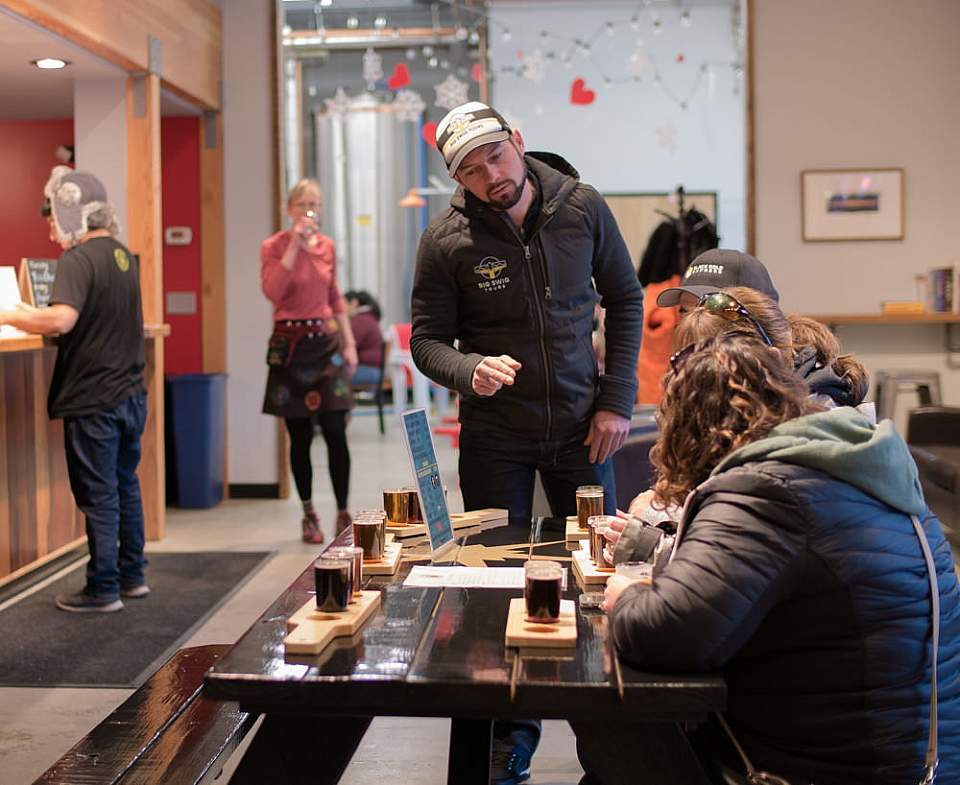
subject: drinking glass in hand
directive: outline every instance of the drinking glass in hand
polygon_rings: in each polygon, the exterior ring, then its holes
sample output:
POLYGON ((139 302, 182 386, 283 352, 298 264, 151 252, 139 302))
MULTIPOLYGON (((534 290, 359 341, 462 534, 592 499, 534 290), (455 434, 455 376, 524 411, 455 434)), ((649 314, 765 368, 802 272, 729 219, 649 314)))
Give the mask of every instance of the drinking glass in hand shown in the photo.
POLYGON ((647 562, 641 561, 632 561, 628 562, 623 562, 615 566, 615 571, 617 575, 621 575, 631 580, 639 581, 648 584, 652 582, 652 575, 653 565, 647 562))
POLYGON ((617 516, 597 515, 591 516, 588 520, 588 526, 590 533, 590 554, 591 558, 599 569, 608 569, 613 566, 606 558, 605 549, 606 543, 605 532, 610 528, 610 524, 617 516))
POLYGON ((314 564, 314 571, 317 609, 324 612, 342 612, 346 610, 352 596, 352 575, 353 563, 350 559, 320 558, 314 564))
POLYGON ((551 561, 535 561, 531 560, 526 562, 524 569, 525 581, 524 596, 528 622, 553 623, 559 621, 563 569, 559 563, 551 561))
POLYGON ((576 491, 576 505, 579 528, 582 530, 588 530, 588 519, 593 516, 598 516, 603 514, 604 491, 602 486, 579 486, 576 491))
POLYGON ((388 524, 395 526, 402 526, 408 524, 409 510, 409 494, 407 490, 403 489, 392 489, 383 491, 383 502, 388 524))
POLYGON ((362 548, 364 561, 377 561, 382 559, 384 551, 384 540, 382 522, 372 517, 353 520, 353 541, 355 546, 362 548))

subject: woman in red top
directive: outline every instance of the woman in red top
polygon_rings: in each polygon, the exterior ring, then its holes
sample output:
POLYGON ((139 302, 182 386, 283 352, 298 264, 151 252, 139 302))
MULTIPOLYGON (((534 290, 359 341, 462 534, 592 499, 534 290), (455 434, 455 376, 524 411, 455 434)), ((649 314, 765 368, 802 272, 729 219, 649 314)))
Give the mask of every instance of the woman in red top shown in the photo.
POLYGON ((319 520, 312 503, 312 466, 309 454, 316 420, 327 445, 329 471, 338 507, 337 532, 351 523, 347 508, 350 466, 350 455, 346 437, 346 419, 352 404, 350 381, 358 362, 354 338, 336 280, 335 251, 333 239, 318 233, 322 196, 315 180, 303 179, 288 194, 287 210, 292 222, 290 230, 273 234, 261 246, 261 288, 274 307, 274 326, 267 357, 269 372, 263 407, 264 413, 283 417, 290 437, 290 459, 297 490, 303 505, 302 535, 305 542, 323 543, 319 520))

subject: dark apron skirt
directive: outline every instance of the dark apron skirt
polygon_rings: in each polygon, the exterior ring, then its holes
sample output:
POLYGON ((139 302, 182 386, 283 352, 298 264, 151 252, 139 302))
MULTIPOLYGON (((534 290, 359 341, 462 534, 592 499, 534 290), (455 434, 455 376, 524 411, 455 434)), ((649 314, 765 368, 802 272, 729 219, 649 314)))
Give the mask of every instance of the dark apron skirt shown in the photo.
POLYGON ((353 404, 352 391, 349 379, 345 374, 344 360, 340 351, 341 343, 340 333, 334 327, 328 333, 317 332, 299 337, 295 342, 291 351, 277 353, 277 343, 290 338, 275 332, 271 337, 268 361, 277 362, 279 356, 288 355, 284 364, 270 364, 262 412, 286 418, 308 418, 320 412, 351 410, 353 404))

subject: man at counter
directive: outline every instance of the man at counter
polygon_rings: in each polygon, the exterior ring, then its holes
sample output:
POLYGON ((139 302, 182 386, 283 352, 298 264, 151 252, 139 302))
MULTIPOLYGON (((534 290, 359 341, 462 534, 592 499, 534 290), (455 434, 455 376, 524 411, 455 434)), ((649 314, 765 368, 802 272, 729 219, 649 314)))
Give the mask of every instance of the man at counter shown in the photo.
POLYGON ((62 247, 49 307, 39 309, 22 304, 16 311, 0 312, 0 325, 9 324, 26 332, 59 336, 57 359, 47 399, 50 419, 63 418, 67 468, 76 504, 85 513, 89 552, 85 589, 56 597, 57 607, 70 612, 114 612, 124 607, 120 597, 143 598, 150 592, 144 577, 144 515, 136 469, 140 459, 140 441, 146 418, 146 399, 143 379, 145 353, 138 259, 116 240, 119 229, 113 207, 108 203, 105 188, 94 175, 60 166, 55 167, 45 188, 44 214, 49 220, 51 240, 62 247))

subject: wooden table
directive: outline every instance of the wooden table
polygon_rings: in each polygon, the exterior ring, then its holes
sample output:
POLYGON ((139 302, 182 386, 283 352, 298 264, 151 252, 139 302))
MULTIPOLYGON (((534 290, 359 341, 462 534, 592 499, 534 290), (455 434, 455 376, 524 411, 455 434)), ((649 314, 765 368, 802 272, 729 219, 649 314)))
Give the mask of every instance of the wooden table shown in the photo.
MULTIPOLYGON (((521 590, 402 588, 402 583, 413 562, 406 560, 397 576, 367 579, 364 587, 383 590, 381 608, 354 639, 338 639, 317 657, 284 657, 285 619, 309 600, 313 577, 309 567, 252 626, 206 676, 205 691, 214 698, 239 701, 242 709, 267 715, 231 782, 337 783, 374 716, 451 717, 448 784, 489 785, 491 720, 510 717, 568 719, 581 739, 592 734, 608 739, 614 726, 621 736, 661 750, 668 761, 670 783, 705 782, 677 724, 700 719, 724 707, 725 685, 718 676, 665 676, 638 672, 611 659, 604 613, 578 610, 578 645, 567 652, 507 649, 503 642, 509 598, 523 595, 521 590)), ((460 555, 485 556, 490 566, 516 566, 527 556, 526 532, 503 527, 461 537, 460 555)), ((535 554, 566 557, 562 520, 539 519, 529 533, 535 554)), ((635 781, 639 771, 627 765, 621 782, 635 781)), ((575 599, 579 592, 571 575, 566 598, 575 599)), ((343 532, 334 542, 347 545, 351 532, 343 532)))

